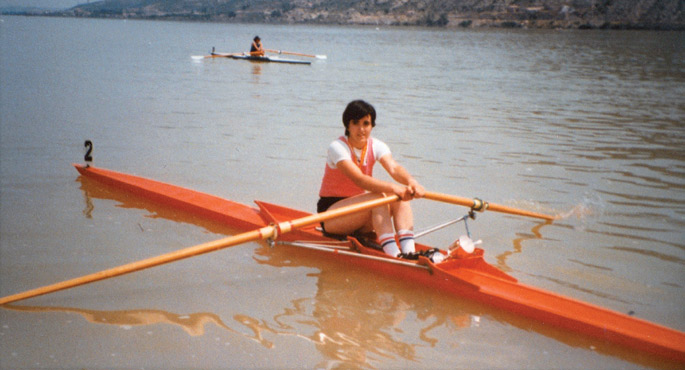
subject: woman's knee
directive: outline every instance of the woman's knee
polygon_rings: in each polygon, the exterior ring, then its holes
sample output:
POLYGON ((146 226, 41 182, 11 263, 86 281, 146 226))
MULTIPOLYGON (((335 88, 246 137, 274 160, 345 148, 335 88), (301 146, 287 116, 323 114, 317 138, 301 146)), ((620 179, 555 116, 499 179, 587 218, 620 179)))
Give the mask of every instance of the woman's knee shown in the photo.
POLYGON ((400 202, 396 202, 392 203, 392 208, 393 214, 397 214, 407 212, 411 212, 411 205, 409 201, 398 201, 400 202))

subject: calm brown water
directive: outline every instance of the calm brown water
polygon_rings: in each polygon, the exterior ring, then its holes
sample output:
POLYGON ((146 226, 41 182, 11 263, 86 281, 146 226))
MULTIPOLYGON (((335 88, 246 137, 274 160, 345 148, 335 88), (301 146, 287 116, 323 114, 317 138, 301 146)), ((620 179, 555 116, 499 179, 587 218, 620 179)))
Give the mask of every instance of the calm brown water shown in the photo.
MULTIPOLYGON (((520 217, 485 212, 469 225, 475 238, 483 239, 487 260, 523 282, 685 331, 685 102, 685 33, 394 29, 244 25, 5 17, 0 22, 0 292, 3 296, 219 238, 233 231, 81 180, 70 164, 83 161, 83 141, 95 142, 94 163, 98 166, 169 182, 245 203, 258 199, 313 212, 327 144, 342 133, 340 115, 347 101, 362 97, 375 105, 380 116, 374 134, 389 143, 395 155, 429 190, 481 198, 500 204, 566 216, 549 226, 520 217), (258 64, 229 60, 193 60, 215 46, 222 52, 245 51, 256 33, 269 48, 328 55, 309 66, 258 64)), ((304 251, 255 243, 28 300, 0 309, 0 369, 47 368, 526 368, 677 368, 630 351, 560 331, 500 311, 367 272, 350 270, 304 251)), ((415 202, 416 228, 422 229, 464 214, 466 209, 421 200, 415 202)), ((462 225, 424 237, 423 242, 444 248, 464 230, 462 225)))

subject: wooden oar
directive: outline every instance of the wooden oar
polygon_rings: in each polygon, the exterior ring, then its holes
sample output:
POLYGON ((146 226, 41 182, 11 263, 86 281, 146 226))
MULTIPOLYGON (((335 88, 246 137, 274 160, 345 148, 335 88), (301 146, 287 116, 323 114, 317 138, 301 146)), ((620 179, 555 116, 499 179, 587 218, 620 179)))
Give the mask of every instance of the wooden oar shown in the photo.
POLYGON ((236 53, 214 53, 214 52, 209 55, 194 55, 190 57, 193 59, 198 60, 210 58, 222 58, 222 57, 226 58, 234 56, 238 56, 246 54, 242 52, 236 53))
POLYGON ((315 55, 292 52, 277 50, 269 49, 265 49, 265 51, 273 53, 284 54, 300 56, 315 58, 320 59, 327 59, 327 55, 315 55))
POLYGON ((224 57, 239 56, 247 54, 243 52, 233 53, 217 53, 213 52, 209 55, 205 56, 205 58, 211 58, 224 57))
POLYGON ((299 228, 370 209, 397 201, 398 197, 393 195, 352 205, 321 213, 315 214, 269 226, 214 241, 209 242, 131 263, 61 282, 0 298, 0 305, 9 303, 24 299, 46 294, 129 273, 214 251, 241 244, 262 239, 275 238, 280 234, 286 233, 299 228))
POLYGON ((212 47, 212 49, 210 53, 210 55, 200 56, 195 55, 191 57, 194 59, 214 58, 221 57, 228 57, 242 55, 246 54, 244 52, 232 53, 219 53, 215 52, 215 47, 212 47))
POLYGON ((539 213, 513 208, 483 201, 479 199, 465 198, 446 194, 431 192, 427 192, 424 196, 425 198, 442 202, 460 205, 472 208, 478 211, 488 210, 505 213, 530 217, 542 219, 550 221, 557 219, 557 217, 539 213))

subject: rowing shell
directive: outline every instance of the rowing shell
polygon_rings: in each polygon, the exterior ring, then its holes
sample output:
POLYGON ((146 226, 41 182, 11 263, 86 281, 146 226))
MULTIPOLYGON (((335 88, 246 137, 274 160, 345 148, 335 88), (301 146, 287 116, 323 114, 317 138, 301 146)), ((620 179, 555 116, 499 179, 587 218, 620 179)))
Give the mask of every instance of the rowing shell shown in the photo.
POLYGON ((252 56, 248 54, 244 53, 233 53, 229 54, 225 53, 211 53, 208 57, 212 58, 216 58, 221 57, 230 58, 240 60, 246 60, 256 62, 275 63, 298 64, 303 64, 310 65, 312 61, 308 61, 293 59, 282 58, 274 56, 265 56, 261 57, 257 56, 252 56))
MULTIPOLYGON (((483 251, 480 247, 470 254, 458 249, 450 255, 443 251, 446 258, 437 264, 422 256, 416 261, 402 260, 387 256, 383 252, 363 245, 357 239, 349 237, 348 249, 330 248, 319 245, 311 248, 330 253, 331 257, 343 263, 362 267, 384 275, 410 281, 414 284, 422 284, 455 296, 469 299, 571 331, 685 363, 685 333, 654 323, 520 283, 515 278, 488 264, 483 258, 483 251)), ((309 213, 259 201, 256 208, 192 190, 140 177, 88 166, 74 165, 79 172, 83 176, 154 201, 172 207, 243 230, 251 230, 309 215, 309 213)), ((324 235, 314 226, 308 226, 283 235, 278 239, 284 241, 305 240, 324 244, 333 240, 324 235)), ((417 250, 430 250, 428 246, 417 244, 417 250)))
POLYGON ((301 60, 280 58, 279 57, 265 56, 262 57, 246 55, 233 55, 229 57, 233 59, 246 60, 256 62, 284 63, 291 64, 305 64, 309 65, 312 63, 309 61, 305 61, 301 60))

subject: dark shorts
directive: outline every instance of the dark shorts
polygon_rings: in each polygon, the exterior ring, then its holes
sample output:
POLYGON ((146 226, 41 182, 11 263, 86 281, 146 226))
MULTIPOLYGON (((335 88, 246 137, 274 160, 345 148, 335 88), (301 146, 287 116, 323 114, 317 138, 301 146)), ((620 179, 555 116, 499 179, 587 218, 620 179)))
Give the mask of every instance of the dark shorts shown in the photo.
MULTIPOLYGON (((325 212, 326 211, 334 204, 339 201, 343 199, 345 199, 345 197, 321 197, 317 203, 317 213, 325 212)), ((324 232, 325 233, 326 233, 324 224, 322 221, 320 224, 324 232)))
POLYGON ((321 197, 318 202, 317 205, 317 213, 319 213, 327 211, 332 205, 341 200, 345 199, 345 197, 321 197))

